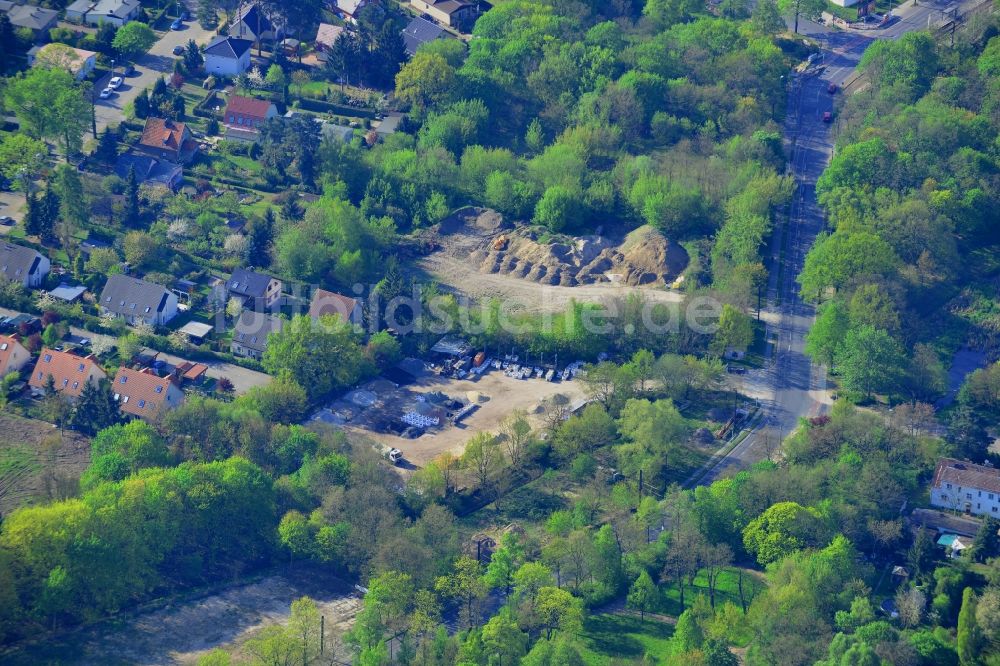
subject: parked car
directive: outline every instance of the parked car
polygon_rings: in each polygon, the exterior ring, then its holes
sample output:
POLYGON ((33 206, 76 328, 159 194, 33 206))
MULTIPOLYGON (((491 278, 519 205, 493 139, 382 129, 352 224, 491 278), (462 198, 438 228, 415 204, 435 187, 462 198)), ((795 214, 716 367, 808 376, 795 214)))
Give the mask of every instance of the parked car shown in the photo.
POLYGON ((0 225, 7 226, 12 226, 14 223, 14 219, 9 216, 3 215, 5 216, 0 216, 0 225))
POLYGON ((100 99, 108 99, 114 94, 114 90, 109 87, 105 87, 99 94, 100 99))
POLYGON ((175 45, 172 50, 172 54, 176 56, 182 55, 184 52, 184 47, 180 45, 175 45))
POLYGON ((184 21, 189 21, 191 17, 189 12, 185 10, 181 14, 180 19, 184 21))
POLYGON ((746 374, 747 371, 745 367, 729 364, 731 365, 727 365, 726 369, 728 373, 733 374, 741 375, 746 374))
POLYGON ((136 74, 136 70, 133 65, 129 64, 129 65, 125 66, 123 70, 123 76, 128 77, 132 76, 136 74))
POLYGON ((837 92, 838 88, 837 84, 831 82, 828 87, 827 90, 829 94, 834 94, 837 92))
POLYGON ((124 82, 123 78, 119 76, 115 76, 110 79, 108 87, 116 90, 122 86, 124 82))
POLYGON ((828 123, 832 122, 833 116, 832 112, 828 111, 823 113, 822 120, 824 123, 828 123))
POLYGON ((181 30, 184 26, 183 21, 179 18, 173 21, 170 25, 170 29, 176 31, 181 30))

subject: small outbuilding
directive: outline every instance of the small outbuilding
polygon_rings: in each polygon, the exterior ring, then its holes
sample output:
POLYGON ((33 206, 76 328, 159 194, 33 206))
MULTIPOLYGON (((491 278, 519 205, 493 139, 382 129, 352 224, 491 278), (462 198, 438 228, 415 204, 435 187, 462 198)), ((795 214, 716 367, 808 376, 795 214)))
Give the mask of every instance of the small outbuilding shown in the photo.
POLYGON ((196 321, 190 321, 180 328, 179 332, 188 336, 192 343, 197 344, 202 344, 209 336, 214 329, 213 325, 196 321))
POLYGON ((81 299, 83 295, 86 291, 86 287, 78 285, 69 285, 65 283, 61 283, 58 287, 48 292, 49 295, 58 300, 68 303, 73 303, 81 299))

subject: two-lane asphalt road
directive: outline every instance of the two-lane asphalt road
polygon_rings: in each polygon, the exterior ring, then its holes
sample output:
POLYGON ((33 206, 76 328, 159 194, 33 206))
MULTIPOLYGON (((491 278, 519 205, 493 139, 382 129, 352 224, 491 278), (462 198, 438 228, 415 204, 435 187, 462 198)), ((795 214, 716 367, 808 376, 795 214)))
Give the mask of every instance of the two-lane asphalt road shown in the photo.
MULTIPOLYGON (((799 31, 821 44, 822 69, 792 75, 789 85, 784 134, 789 158, 788 173, 795 179, 795 192, 785 220, 777 225, 771 240, 767 307, 761 316, 767 323, 767 366, 740 378, 742 392, 759 400, 765 414, 753 431, 732 450, 719 453, 687 480, 687 486, 707 484, 765 459, 775 447, 775 442, 794 431, 802 417, 821 415, 832 402, 826 387, 826 368, 814 366, 804 351, 805 337, 815 317, 814 305, 800 299, 797 278, 804 265, 805 257, 825 223, 825 216, 816 199, 815 184, 833 154, 832 123, 822 122, 825 111, 835 115, 835 101, 845 83, 850 81, 866 48, 876 39, 897 39, 907 32, 925 29, 939 21, 952 3, 923 0, 917 6, 910 0, 896 9, 897 20, 885 29, 861 32, 834 30, 810 21, 801 21, 799 31), (834 94, 829 92, 830 83, 837 85, 834 94)), ((970 0, 961 5, 960 14, 979 4, 979 0, 970 0)))

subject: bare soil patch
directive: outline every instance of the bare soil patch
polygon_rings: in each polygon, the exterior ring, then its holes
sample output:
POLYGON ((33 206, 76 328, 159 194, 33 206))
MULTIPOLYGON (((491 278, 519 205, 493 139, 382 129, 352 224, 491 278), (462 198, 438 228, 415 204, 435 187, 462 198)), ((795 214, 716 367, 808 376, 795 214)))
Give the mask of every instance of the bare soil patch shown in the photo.
MULTIPOLYGON (((449 423, 438 430, 432 430, 413 440, 387 433, 379 432, 350 423, 340 426, 350 434, 365 437, 377 443, 394 447, 402 451, 406 462, 415 466, 423 466, 445 451, 460 455, 468 441, 478 432, 487 431, 495 432, 501 422, 515 410, 521 409, 529 412, 557 394, 565 396, 571 405, 585 398, 583 388, 578 381, 550 382, 539 379, 517 379, 504 375, 502 371, 493 370, 484 374, 476 381, 446 377, 430 374, 421 377, 413 384, 406 387, 408 392, 419 395, 437 391, 466 401, 470 392, 478 392, 481 397, 478 409, 457 425, 449 423)), ((544 414, 529 414, 536 426, 540 425, 544 414)))
POLYGON ((0 516, 8 514, 18 507, 38 501, 62 498, 75 494, 78 488, 78 479, 90 462, 90 440, 79 433, 61 430, 48 423, 0 411, 0 516))
POLYGON ((562 310, 571 299, 601 302, 614 297, 623 297, 643 287, 643 294, 652 300, 674 302, 681 300, 681 295, 666 290, 688 265, 688 256, 685 250, 651 227, 642 227, 619 239, 596 236, 542 236, 538 229, 525 226, 515 228, 498 213, 489 209, 469 207, 460 210, 420 237, 423 246, 434 250, 416 264, 446 286, 477 299, 501 298, 509 310, 542 311, 562 310))
POLYGON ((325 620, 329 646, 350 627, 361 605, 360 596, 346 584, 320 569, 311 567, 273 575, 253 583, 233 587, 199 598, 175 602, 147 612, 137 614, 114 624, 104 623, 70 632, 3 656, 1 661, 15 666, 48 663, 104 666, 108 664, 195 664, 199 657, 216 648, 222 648, 240 653, 241 646, 264 627, 288 622, 291 603, 302 596, 309 596, 315 600, 325 620))

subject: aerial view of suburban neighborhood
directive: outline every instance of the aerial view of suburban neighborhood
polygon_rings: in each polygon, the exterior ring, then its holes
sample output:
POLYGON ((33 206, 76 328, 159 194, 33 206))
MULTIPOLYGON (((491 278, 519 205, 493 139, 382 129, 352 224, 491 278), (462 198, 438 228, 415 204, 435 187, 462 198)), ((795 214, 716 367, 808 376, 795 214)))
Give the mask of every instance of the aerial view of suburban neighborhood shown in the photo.
POLYGON ((0 0, 0 665, 395 666, 1000 666, 1000 0, 0 0))

